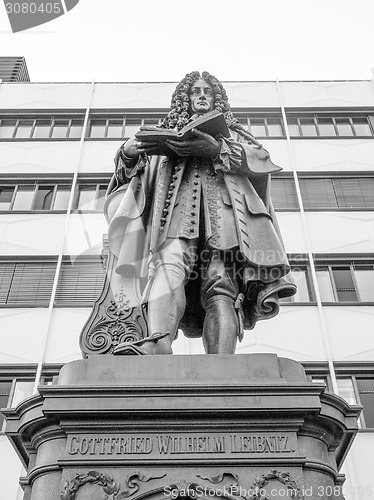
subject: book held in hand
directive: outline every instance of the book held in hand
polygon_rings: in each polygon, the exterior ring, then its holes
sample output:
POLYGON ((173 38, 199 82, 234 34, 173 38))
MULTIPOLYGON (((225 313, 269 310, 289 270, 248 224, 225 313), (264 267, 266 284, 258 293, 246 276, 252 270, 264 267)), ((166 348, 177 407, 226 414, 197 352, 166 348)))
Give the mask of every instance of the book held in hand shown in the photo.
POLYGON ((216 138, 219 134, 230 139, 230 132, 223 114, 217 110, 213 110, 190 121, 178 132, 172 129, 165 129, 157 127, 143 126, 140 129, 135 135, 137 139, 143 142, 152 142, 159 143, 161 149, 167 148, 167 144, 164 143, 168 140, 173 140, 182 141, 187 140, 193 137, 192 129, 196 129, 209 134, 216 138))

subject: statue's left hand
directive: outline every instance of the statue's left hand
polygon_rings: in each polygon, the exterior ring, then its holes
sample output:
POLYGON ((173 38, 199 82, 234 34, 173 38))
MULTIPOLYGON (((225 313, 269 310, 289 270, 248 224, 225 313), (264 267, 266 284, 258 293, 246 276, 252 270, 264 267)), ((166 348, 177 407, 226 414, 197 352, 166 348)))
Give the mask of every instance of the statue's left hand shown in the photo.
POLYGON ((170 140, 166 141, 167 146, 179 156, 182 157, 190 157, 213 158, 217 156, 219 149, 219 142, 210 135, 196 129, 192 129, 193 136, 190 140, 180 141, 170 140))

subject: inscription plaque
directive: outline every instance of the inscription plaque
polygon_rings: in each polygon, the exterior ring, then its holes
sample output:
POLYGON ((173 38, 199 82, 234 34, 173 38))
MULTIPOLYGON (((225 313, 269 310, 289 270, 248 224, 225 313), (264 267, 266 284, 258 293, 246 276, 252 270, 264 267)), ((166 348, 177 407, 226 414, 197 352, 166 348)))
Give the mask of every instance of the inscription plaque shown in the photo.
POLYGON ((163 433, 141 434, 82 434, 68 435, 65 460, 91 460, 97 458, 101 460, 142 460, 146 459, 155 460, 161 460, 172 456, 184 459, 204 457, 225 458, 236 458, 252 456, 258 457, 271 455, 282 456, 288 456, 296 454, 296 434, 291 432, 275 433, 266 432, 260 433, 163 433))

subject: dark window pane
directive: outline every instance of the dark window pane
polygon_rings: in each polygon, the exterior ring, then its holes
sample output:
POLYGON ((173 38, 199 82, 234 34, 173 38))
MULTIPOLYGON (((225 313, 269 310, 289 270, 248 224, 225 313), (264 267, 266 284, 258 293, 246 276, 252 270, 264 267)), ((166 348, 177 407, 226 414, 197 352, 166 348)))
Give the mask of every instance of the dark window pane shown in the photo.
POLYGON ((59 119, 55 119, 51 137, 54 138, 66 138, 67 136, 68 128, 69 124, 69 120, 63 119, 64 120, 59 119))
POLYGON ((374 379, 362 379, 356 378, 356 381, 360 397, 361 403, 363 406, 363 410, 365 421, 366 427, 374 428, 374 379))
MULTIPOLYGON (((161 121, 157 118, 145 118, 144 121, 144 125, 147 125, 158 126, 160 122, 161 121)), ((247 120, 245 120, 246 125, 247 124, 247 120)))
POLYGON ((19 123, 16 133, 15 137, 18 138, 30 138, 32 128, 34 121, 35 120, 20 120, 19 123))
POLYGON ((300 186, 304 207, 309 209, 318 208, 337 208, 338 205, 331 179, 324 179, 300 178, 300 186))
POLYGON ((332 118, 318 118, 318 124, 319 132, 321 136, 336 136, 336 133, 334 125, 332 118))
POLYGON ((287 178, 284 179, 280 178, 272 178, 271 183, 271 196, 275 209, 298 208, 298 203, 294 181, 293 179, 287 178))
POLYGON ((363 118, 358 117, 360 118, 353 118, 352 120, 355 131, 357 136, 369 136, 373 135, 370 126, 366 117, 361 117, 363 118))
POLYGON ((69 138, 81 138, 82 134, 83 126, 83 120, 79 119, 75 119, 71 120, 71 125, 69 133, 69 138))
POLYGON ((349 118, 336 118, 336 123, 338 131, 338 135, 341 136, 354 136, 353 131, 350 122, 349 118))
POLYGON ((50 133, 51 123, 51 119, 37 119, 36 121, 36 125, 33 133, 33 137, 34 139, 43 138, 48 138, 50 133))
POLYGON ((16 120, 3 119, 2 121, 1 119, 0 130, 0 138, 12 138, 16 124, 16 120))
POLYGON ((22 185, 18 187, 13 205, 13 210, 31 210, 35 187, 34 186, 26 185, 22 186, 22 185))
POLYGON ((50 210, 51 208, 52 200, 53 198, 54 186, 39 186, 35 197, 33 209, 36 210, 50 210))
POLYGON ((0 187, 0 210, 9 210, 10 208, 14 192, 14 187, 0 187))
POLYGON ((303 137, 316 136, 317 136, 317 132, 314 120, 313 118, 300 118, 300 123, 303 137))
POLYGON ((352 276, 351 269, 347 267, 348 268, 333 268, 333 274, 339 302, 354 301, 358 301, 352 276))
POLYGON ((256 137, 266 137, 266 130, 265 123, 264 119, 260 119, 252 118, 250 120, 250 133, 256 137))
POLYGON ((374 178, 338 178, 333 180, 333 182, 338 202, 339 207, 344 208, 374 208, 374 178))
POLYGON ((268 133, 270 137, 281 137, 285 134, 283 134, 283 129, 282 125, 281 120, 280 118, 271 118, 267 120, 268 128, 268 133))

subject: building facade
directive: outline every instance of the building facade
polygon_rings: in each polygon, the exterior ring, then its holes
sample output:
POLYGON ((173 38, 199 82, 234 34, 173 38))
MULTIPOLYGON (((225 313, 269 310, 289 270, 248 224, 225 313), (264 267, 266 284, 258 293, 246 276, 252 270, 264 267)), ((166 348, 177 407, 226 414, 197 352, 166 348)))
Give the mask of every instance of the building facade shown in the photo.
MULTIPOLYGON (((342 470, 348 476, 344 488, 346 500, 364 500, 374 497, 374 479, 371 473, 374 458, 374 83, 369 81, 224 82, 234 114, 270 151, 273 162, 283 167, 283 171, 272 178, 272 196, 284 241, 298 287, 298 295, 282 303, 281 312, 276 318, 259 324, 254 331, 246 334, 236 353, 270 352, 300 361, 313 380, 325 382, 328 389, 352 403, 363 405, 359 432, 342 470)), ((113 157, 119 146, 143 124, 156 125, 166 112, 176 83, 10 83, 2 81, 0 88, 0 407, 15 406, 42 384, 48 384, 63 364, 81 357, 78 341, 80 332, 101 289, 104 277, 104 268, 101 255, 103 237, 107 230, 102 210, 106 188, 113 171, 113 157)), ((23 473, 18 459, 3 431, 0 435, 1 491, 7 500, 19 500, 23 496, 17 480, 23 473)), ((201 341, 180 336, 173 345, 175 354, 203 353, 201 341)))

